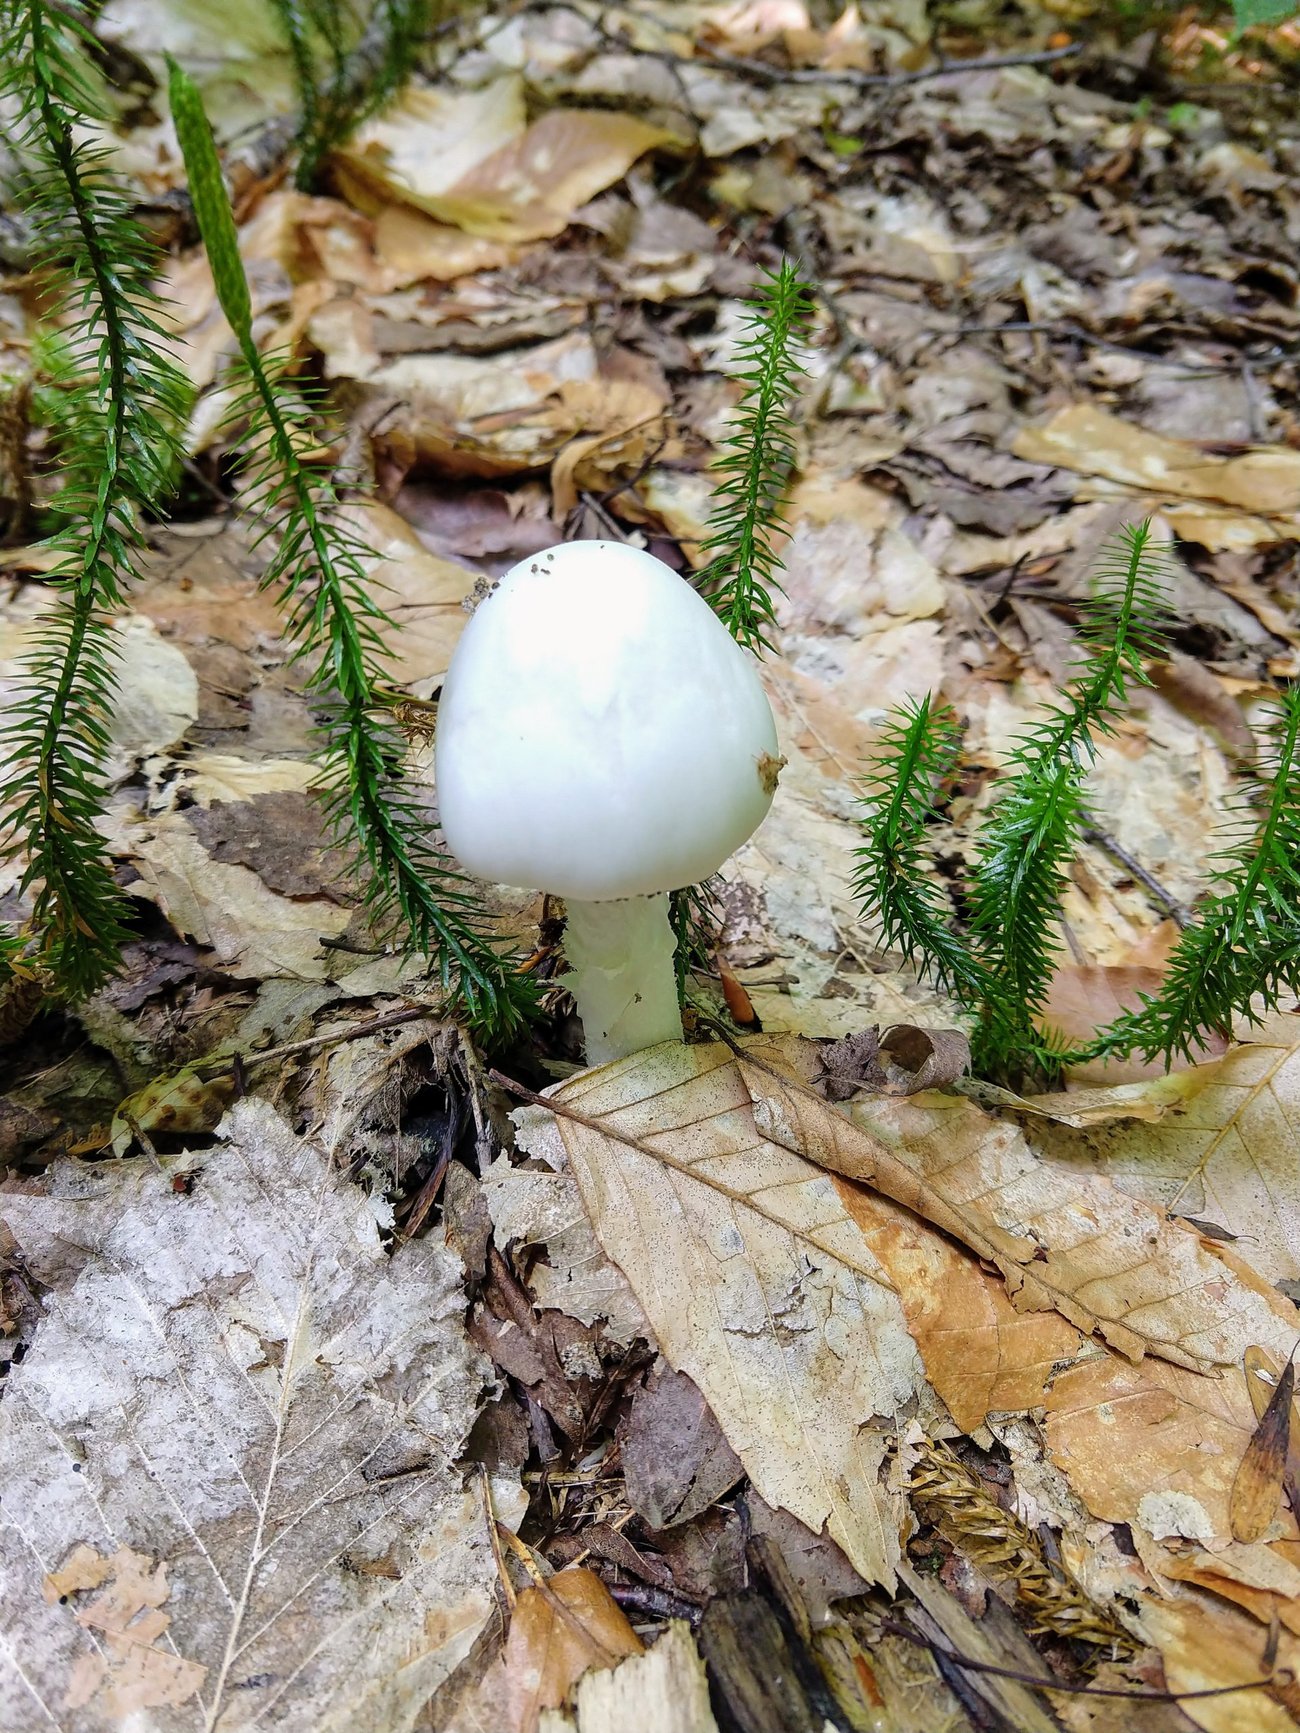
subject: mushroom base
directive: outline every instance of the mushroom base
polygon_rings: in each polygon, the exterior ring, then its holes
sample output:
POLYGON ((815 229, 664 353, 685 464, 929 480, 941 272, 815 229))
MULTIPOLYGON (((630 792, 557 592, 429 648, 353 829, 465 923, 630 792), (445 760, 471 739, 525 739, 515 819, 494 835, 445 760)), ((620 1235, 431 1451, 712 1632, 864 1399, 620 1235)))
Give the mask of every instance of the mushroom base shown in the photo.
POLYGON ((565 981, 575 997, 584 1030, 589 1065, 600 1064, 666 1041, 680 1041, 682 1032, 674 966, 676 942, 669 918, 669 897, 666 893, 615 901, 568 901, 565 952, 573 970, 565 981))

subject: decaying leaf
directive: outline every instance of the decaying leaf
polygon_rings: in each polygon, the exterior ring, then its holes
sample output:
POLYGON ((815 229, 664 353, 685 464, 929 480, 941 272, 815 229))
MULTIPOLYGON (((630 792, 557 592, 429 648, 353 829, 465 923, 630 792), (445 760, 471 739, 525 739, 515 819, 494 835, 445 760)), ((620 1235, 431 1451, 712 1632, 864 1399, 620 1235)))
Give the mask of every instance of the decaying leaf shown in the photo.
MULTIPOLYGON (((1300 1280, 1300 1189, 1296 1183, 1296 1125, 1300 1117, 1300 1032, 1295 1015, 1279 1014, 1254 1039, 1229 1050, 1223 1057, 1166 1077, 1112 1092, 1099 1091, 1087 1107, 1091 1128, 1078 1137, 1046 1124, 1034 1141, 1055 1160, 1096 1163, 1126 1192, 1183 1215, 1211 1222, 1235 1236, 1242 1256, 1259 1275, 1272 1282, 1300 1280)), ((1051 1098, 1049 1112, 1069 1114, 1077 1097, 1051 1098)))
MULTIPOLYGON (((485 1371, 463 1336, 459 1260, 435 1238, 384 1253, 366 1194, 336 1181, 318 1150, 259 1102, 234 1108, 223 1144, 169 1164, 55 1165, 50 1197, 7 1195, 3 1213, 28 1265, 49 1292, 32 1351, 11 1370, 0 1416, 0 1726, 51 1724, 88 1733, 121 1725, 124 1705, 159 1733, 274 1725, 297 1730, 409 1727, 436 1685, 467 1652, 491 1607, 495 1568, 481 1497, 450 1467, 474 1419, 485 1371), (189 1191, 173 1190, 172 1174, 189 1173, 189 1191)), ((500 1485, 497 1515, 510 1515, 509 1487, 500 1485)))
POLYGON ((828 1175, 756 1130, 750 1099, 728 1048, 671 1045, 583 1074, 553 1093, 559 1133, 598 1236, 637 1294, 668 1362, 696 1382, 762 1497, 833 1537, 867 1580, 890 1583, 898 1555, 898 1504, 878 1483, 892 1418, 924 1382, 896 1294, 828 1175))

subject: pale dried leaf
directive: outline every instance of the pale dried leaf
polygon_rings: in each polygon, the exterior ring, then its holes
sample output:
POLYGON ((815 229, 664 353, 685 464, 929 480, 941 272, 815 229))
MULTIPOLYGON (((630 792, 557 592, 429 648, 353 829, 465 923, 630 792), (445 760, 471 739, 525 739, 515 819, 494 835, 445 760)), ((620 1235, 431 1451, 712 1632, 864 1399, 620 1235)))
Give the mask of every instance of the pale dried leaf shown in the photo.
POLYGON ((385 610, 393 625, 381 624, 377 630, 390 658, 386 669, 394 686, 410 686, 421 693, 438 685, 445 674, 453 650, 468 617, 463 602, 474 587, 478 573, 427 551, 413 528, 392 509, 375 501, 349 507, 345 515, 377 560, 366 563, 377 601, 385 610))
POLYGON ((273 1724, 310 1733, 363 1725, 387 1732, 412 1725, 428 1695, 467 1652, 491 1607, 495 1568, 480 1498, 450 1467, 474 1419, 485 1371, 464 1340, 459 1259, 435 1238, 384 1253, 365 1193, 337 1183, 320 1153, 260 1102, 236 1107, 224 1143, 194 1160, 189 1195, 173 1190, 171 1171, 142 1162, 53 1168, 54 1196, 6 1196, 4 1214, 30 1269, 49 1292, 33 1349, 11 1373, 0 1415, 2 1488, 0 1726, 46 1725, 86 1733, 117 1725, 126 1667, 149 1697, 151 1733, 273 1724), (108 1634, 115 1619, 133 1642, 142 1620, 169 1672, 164 1685, 143 1657, 125 1661, 108 1634), (53 1577, 67 1604, 42 1592, 47 1572, 53 1577))
MULTIPOLYGON (((572 1174, 515 1167, 503 1154, 482 1174, 483 1193, 500 1248, 513 1245, 544 1252, 544 1257, 531 1266, 529 1285, 539 1309, 556 1309, 587 1324, 601 1320, 610 1339, 622 1344, 651 1336, 650 1326, 621 1271, 605 1256, 594 1234, 572 1174)), ((535 1153, 539 1151, 540 1135, 531 1132, 526 1146, 535 1153)), ((553 1129, 550 1119, 541 1137, 553 1129)))
POLYGON ((291 899, 270 891, 256 872, 245 866, 213 860, 181 813, 166 812, 150 817, 119 807, 114 814, 113 844, 129 856, 139 876, 130 886, 131 894, 154 901, 177 931, 212 949, 225 970, 238 978, 258 980, 277 975, 306 980, 324 980, 333 967, 319 940, 337 935, 348 923, 351 911, 326 898, 291 899))
POLYGON ((671 1045, 583 1074, 555 1092, 556 1104, 600 1125, 558 1116, 559 1129, 597 1235, 631 1282, 670 1364, 694 1379, 763 1498, 837 1541, 864 1578, 890 1584, 898 1554, 898 1505, 879 1485, 879 1469, 893 1417, 922 1385, 921 1369, 897 1298, 828 1176, 760 1134, 734 1061, 726 1048, 671 1045))
POLYGON ((365 124, 336 159, 342 186, 352 201, 372 210, 399 198, 445 223, 490 240, 509 242, 533 240, 560 234, 580 205, 621 178, 641 154, 673 136, 624 113, 554 108, 525 129, 522 80, 512 75, 470 93, 411 88, 379 117, 365 124))
MULTIPOLYGON (((1155 501, 1190 500, 1235 508, 1238 513, 1272 520, 1274 537, 1294 535, 1300 527, 1295 504, 1300 488, 1300 453, 1278 446, 1256 449, 1233 459, 1207 455, 1199 445, 1154 433, 1086 402, 1060 410, 1046 423, 1022 429, 1012 448, 1020 457, 1120 483, 1155 501)), ((1190 539, 1205 539, 1219 519, 1229 515, 1219 511, 1200 524, 1201 534, 1190 539)), ((1226 529, 1221 525, 1211 545, 1222 545, 1226 529)))
MULTIPOLYGON (((1260 1033, 1262 1038, 1233 1048, 1221 1058, 1121 1092, 1100 1091, 1084 1110, 1095 1129, 1078 1138, 1047 1123, 1034 1138, 1053 1160, 1097 1163, 1125 1192, 1182 1215, 1209 1222, 1237 1237, 1236 1251, 1269 1282, 1300 1280, 1300 1189, 1296 1182, 1296 1149, 1300 1131, 1300 1033, 1295 1016, 1278 1015, 1260 1033)), ((1049 1111, 1069 1115, 1076 1097, 1050 1098, 1049 1111)))

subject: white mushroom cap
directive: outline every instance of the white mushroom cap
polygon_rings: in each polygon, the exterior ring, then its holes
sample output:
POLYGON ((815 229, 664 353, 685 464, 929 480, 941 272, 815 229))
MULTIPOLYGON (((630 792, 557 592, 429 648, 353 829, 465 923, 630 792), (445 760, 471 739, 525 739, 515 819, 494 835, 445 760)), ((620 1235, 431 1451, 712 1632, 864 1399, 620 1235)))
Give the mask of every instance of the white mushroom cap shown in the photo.
POLYGON ((770 807, 778 765, 775 725, 753 663, 690 584, 656 558, 621 544, 588 540, 562 545, 516 564, 475 611, 454 653, 440 702, 434 770, 442 825, 450 849, 467 871, 490 882, 547 890, 573 900, 596 901, 656 893, 704 880, 751 835, 770 807))

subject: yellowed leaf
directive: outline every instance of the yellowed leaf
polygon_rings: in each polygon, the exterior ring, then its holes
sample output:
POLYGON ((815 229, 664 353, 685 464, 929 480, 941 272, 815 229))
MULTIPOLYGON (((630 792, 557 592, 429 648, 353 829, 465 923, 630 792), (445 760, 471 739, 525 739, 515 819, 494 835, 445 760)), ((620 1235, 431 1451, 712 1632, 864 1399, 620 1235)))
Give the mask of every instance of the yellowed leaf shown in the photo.
POLYGON ((894 1415, 923 1389, 922 1371, 897 1296, 829 1175, 759 1133, 735 1061, 726 1047, 673 1044, 582 1074, 554 1092, 558 1131, 599 1239, 631 1283, 668 1361, 697 1383, 762 1497, 836 1540, 867 1579, 892 1584, 898 1553, 899 1502, 879 1484, 879 1471, 894 1415))
POLYGON ((571 382, 562 391, 563 404, 597 431, 571 441, 557 456, 550 474, 556 519, 561 519, 575 508, 579 489, 602 491, 621 473, 626 476, 640 468, 649 454, 665 443, 664 418, 669 406, 660 393, 641 381, 602 380, 571 382))
POLYGON ((434 89, 412 84, 381 114, 365 122, 332 158, 332 169, 347 200, 369 214, 391 204, 395 197, 417 207, 453 186, 461 176, 522 133, 527 125, 523 80, 513 73, 472 90, 434 89))
POLYGON ((166 1564, 122 1546, 111 1557, 101 1557, 91 1546, 78 1545, 62 1569, 46 1578, 46 1600, 56 1601, 82 1590, 102 1590, 76 1609, 77 1624, 100 1635, 93 1651, 82 1655, 72 1669, 65 1699, 67 1709, 82 1709, 94 1702, 99 1712, 113 1722, 135 1719, 146 1709, 184 1704, 200 1690, 209 1669, 177 1653, 168 1633, 172 1617, 162 1609, 170 1594, 166 1564))
POLYGON ((1002 1271, 1018 1310, 1052 1309, 1136 1360, 1149 1351, 1184 1366, 1202 1369, 1237 1364, 1253 1342, 1289 1359, 1300 1314, 1237 1259, 1099 1176, 1083 1174, 1037 1155, 1018 1126, 984 1113, 966 1098, 929 1092, 905 1098, 860 1099, 849 1106, 850 1122, 781 1066, 813 1064, 809 1050, 788 1043, 783 1051, 752 1045, 739 1063, 755 1106, 755 1121, 768 1136, 847 1177, 865 1181, 952 1235, 1002 1271))
POLYGON ((374 225, 374 254, 395 288, 423 280, 446 282, 480 271, 498 269, 515 259, 517 248, 469 234, 453 226, 439 223, 405 205, 391 205, 381 211, 374 225))
POLYGON ((1120 483, 1155 500, 1192 500, 1236 508, 1238 512, 1275 520, 1275 537, 1296 533, 1296 503, 1300 496, 1300 453, 1281 446, 1257 449, 1233 458, 1207 455, 1198 444, 1156 434, 1085 402, 1059 411, 1044 424, 1023 428, 1012 447, 1020 457, 1120 483))

